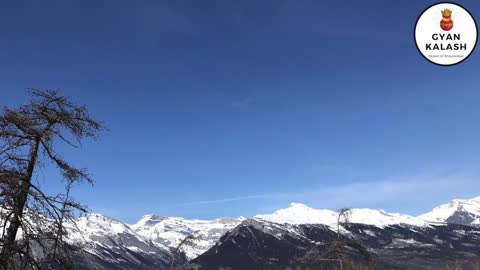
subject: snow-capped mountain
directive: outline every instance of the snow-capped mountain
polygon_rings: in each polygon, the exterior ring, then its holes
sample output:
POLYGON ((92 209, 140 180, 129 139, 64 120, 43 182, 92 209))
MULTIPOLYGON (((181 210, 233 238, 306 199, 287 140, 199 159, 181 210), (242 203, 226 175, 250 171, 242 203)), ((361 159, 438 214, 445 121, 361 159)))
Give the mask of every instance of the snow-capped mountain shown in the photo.
MULTIPOLYGON (((349 266, 343 269, 411 270, 447 270, 451 269, 476 270, 480 264, 480 228, 456 224, 421 226, 423 227, 399 225, 381 227, 363 224, 349 224, 345 229, 341 241, 346 248, 342 252, 342 260, 349 262, 349 266)), ((282 270, 287 269, 339 269, 337 249, 337 234, 331 227, 321 224, 288 224, 273 223, 258 219, 248 219, 222 237, 215 246, 203 254, 178 269, 185 270, 196 270, 229 269, 234 270, 257 269, 282 270)))
MULTIPOLYGON (((136 224, 129 224, 98 214, 93 214, 77 219, 75 225, 67 221, 68 242, 80 245, 83 252, 75 259, 79 269, 169 269, 171 264, 184 264, 186 260, 205 263, 205 258, 215 261, 220 260, 230 261, 237 255, 219 247, 232 240, 235 251, 237 244, 252 248, 248 243, 266 237, 263 241, 267 241, 273 249, 269 250, 266 246, 268 252, 274 252, 273 257, 278 257, 275 250, 289 244, 293 250, 296 244, 304 248, 335 238, 339 213, 335 211, 315 209, 300 203, 292 203, 289 207, 267 214, 257 215, 250 219, 241 218, 227 218, 212 220, 191 220, 178 217, 164 217, 152 214, 143 216, 136 224), (177 250, 180 243, 190 235, 195 239, 177 250), (240 229, 243 234, 236 234, 240 229)), ((340 233, 357 240, 364 241, 379 252, 401 248, 421 247, 426 248, 434 246, 449 254, 450 245, 462 252, 461 245, 468 242, 471 247, 480 248, 480 232, 474 231, 466 233, 471 225, 480 225, 480 197, 468 200, 454 200, 447 204, 436 207, 432 212, 416 217, 395 213, 388 213, 382 210, 362 209, 350 209, 347 213, 347 221, 343 217, 340 222, 346 222, 349 226, 342 226, 340 233)), ((442 263, 440 258, 437 263, 442 263)))
POLYGON ((67 241, 78 246, 82 247, 82 251, 77 258, 77 264, 80 268, 93 269, 151 269, 155 267, 159 269, 164 269, 169 265, 174 258, 176 262, 182 263, 185 259, 181 255, 174 252, 169 248, 160 244, 154 244, 136 232, 128 225, 120 221, 98 214, 91 214, 85 217, 78 218, 75 222, 67 222, 65 225, 68 232, 68 236, 67 241))
MULTIPOLYGON (((255 216, 254 218, 261 220, 278 223, 297 224, 323 224, 329 226, 335 226, 338 221, 339 213, 331 210, 317 210, 300 203, 292 203, 289 208, 278 210, 272 214, 255 216)), ((420 226, 425 226, 429 224, 422 219, 402 214, 394 213, 387 213, 383 210, 361 209, 351 209, 347 211, 346 218, 349 223, 355 223, 373 225, 382 228, 390 225, 401 224, 420 226)), ((345 223, 345 217, 342 217, 340 221, 345 223)))
POLYGON ((71 223, 66 223, 67 227, 70 231, 69 237, 72 241, 79 242, 90 242, 95 241, 102 236, 106 238, 117 237, 115 236, 126 234, 138 236, 128 225, 120 221, 104 216, 100 214, 90 214, 85 217, 81 217, 77 219, 75 225, 71 223))
POLYGON ((453 200, 447 204, 441 205, 435 208, 430 212, 419 216, 419 218, 423 219, 427 221, 439 223, 453 223, 467 225, 480 225, 480 197, 475 197, 477 198, 463 200, 459 199, 453 200))
POLYGON ((188 259, 192 259, 206 251, 214 245, 219 238, 242 222, 246 218, 226 218, 213 220, 209 221, 205 220, 192 220, 176 217, 163 217, 156 215, 145 215, 141 220, 130 226, 134 231, 145 238, 160 246, 167 246, 175 250, 183 240, 188 236, 193 236, 193 241, 187 245, 182 245, 182 250, 188 259))

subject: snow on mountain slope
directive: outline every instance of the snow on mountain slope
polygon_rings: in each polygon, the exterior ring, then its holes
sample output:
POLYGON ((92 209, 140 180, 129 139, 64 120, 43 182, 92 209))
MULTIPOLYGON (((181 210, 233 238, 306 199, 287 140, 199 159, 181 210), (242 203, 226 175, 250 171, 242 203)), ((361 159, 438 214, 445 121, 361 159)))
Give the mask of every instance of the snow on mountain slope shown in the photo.
POLYGON ((136 236, 143 241, 143 238, 139 235, 126 224, 120 221, 104 216, 100 214, 90 214, 85 217, 81 217, 75 220, 76 224, 74 225, 70 222, 66 223, 66 226, 69 232, 69 240, 76 242, 86 242, 91 241, 100 237, 101 236, 105 237, 109 237, 116 236, 122 234, 128 234, 136 236))
MULTIPOLYGON (((67 240, 72 243, 80 243, 83 250, 87 252, 84 262, 91 268, 107 263, 116 267, 126 261, 134 269, 143 269, 153 264, 160 269, 169 264, 174 256, 177 263, 185 259, 183 255, 175 251, 179 244, 188 236, 192 235, 196 238, 193 242, 183 246, 182 250, 188 259, 194 259, 214 246, 222 236, 244 222, 249 223, 243 218, 229 218, 213 220, 190 220, 178 217, 164 217, 156 215, 146 215, 135 224, 129 225, 117 220, 98 214, 92 214, 78 219, 75 225, 67 221, 65 225, 68 232, 67 240)), ((480 225, 480 197, 468 200, 454 200, 447 204, 436 207, 432 212, 416 217, 400 214, 387 213, 383 210, 361 209, 351 209, 348 214, 348 222, 375 226, 380 229, 392 225, 401 225, 428 226, 440 223, 454 223, 466 225, 480 225)), ((299 203, 293 203, 287 208, 278 210, 271 214, 254 216, 250 221, 254 224, 260 224, 263 232, 269 232, 276 237, 285 231, 291 234, 300 234, 295 229, 298 224, 321 224, 329 226, 331 231, 335 232, 339 212, 315 209, 299 203)), ((39 227, 45 226, 45 222, 36 219, 39 227)))
POLYGON ((322 224, 329 225, 337 223, 338 213, 330 210, 319 210, 311 208, 303 204, 299 203, 291 203, 289 208, 277 210, 273 214, 261 215, 256 215, 254 218, 267 221, 276 223, 299 224, 322 224))
MULTIPOLYGON (((277 223, 300 224, 322 224, 330 226, 335 226, 338 219, 338 213, 330 210, 317 210, 300 203, 292 203, 289 208, 279 210, 270 215, 258 215, 253 218, 277 223)), ((419 226, 425 226, 428 224, 424 220, 406 215, 393 213, 387 213, 382 210, 362 209, 351 209, 348 214, 348 222, 353 223, 359 223, 376 226, 382 228, 386 226, 398 224, 405 224, 419 226)), ((344 221, 343 217, 341 221, 344 221)))
POLYGON ((476 198, 464 200, 460 199, 453 200, 447 204, 441 205, 435 208, 430 212, 419 216, 419 218, 432 222, 447 223, 454 223, 466 225, 476 225, 480 224, 480 197, 476 197, 476 198))
POLYGON ((202 220, 192 220, 176 217, 163 217, 156 215, 145 215, 142 219, 135 224, 131 225, 132 229, 139 234, 157 244, 173 248, 177 248, 181 241, 191 234, 196 238, 191 244, 182 247, 188 259, 192 259, 206 251, 214 245, 218 240, 222 236, 228 231, 234 228, 244 220, 243 217, 235 219, 231 218, 219 219, 210 221, 202 220))
POLYGON ((81 217, 75 220, 75 224, 69 221, 64 224, 67 231, 67 241, 80 246, 85 253, 79 257, 77 263, 83 266, 83 269, 154 269, 165 269, 174 257, 177 262, 183 261, 182 256, 172 251, 169 247, 159 244, 154 244, 144 237, 137 233, 128 225, 120 221, 98 214, 91 214, 85 217, 81 217), (104 265, 109 265, 111 268, 104 268, 104 265))
MULTIPOLYGON (((240 270, 249 269, 339 269, 337 263, 332 264, 328 263, 328 259, 333 257, 324 257, 326 253, 330 253, 338 247, 336 242, 337 236, 334 230, 325 225, 317 224, 306 224, 296 225, 272 223, 255 219, 245 221, 222 237, 216 245, 181 269, 197 269, 201 270, 224 269, 240 270)), ((456 265, 455 269, 473 270, 477 266, 480 250, 480 228, 459 225, 431 226, 421 228, 401 225, 384 228, 362 224, 350 224, 343 233, 345 239, 351 240, 352 245, 342 251, 342 258, 355 258, 355 265, 351 269, 370 269, 371 265, 363 264, 365 254, 372 254, 375 259, 375 269, 388 270, 415 270, 448 269, 450 265, 456 265), (362 247, 363 255, 353 246, 362 247), (467 262, 458 265, 458 261, 467 262)))
POLYGON ((136 232, 128 225, 120 221, 98 214, 91 214, 85 217, 78 218, 75 225, 70 222, 66 223, 66 228, 69 232, 68 237, 69 242, 87 244, 93 251, 96 245, 104 247, 115 247, 119 246, 136 251, 144 251, 147 253, 159 248, 166 252, 170 252, 170 249, 166 245, 157 244, 154 246, 144 237, 136 232))
POLYGON ((361 209, 353 209, 349 212, 348 219, 350 223, 356 223, 369 225, 373 225, 380 228, 386 227, 386 226, 402 224, 418 226, 426 226, 429 224, 423 220, 419 218, 397 213, 387 213, 383 210, 361 209))
MULTIPOLYGON (((213 220, 190 220, 178 217, 164 217, 156 215, 146 215, 135 224, 129 225, 117 220, 98 214, 92 214, 78 219, 75 227, 71 222, 66 222, 66 228, 69 232, 67 240, 73 243, 81 243, 89 253, 103 259, 111 257, 126 258, 134 262, 137 255, 147 257, 155 253, 157 260, 167 265, 172 253, 186 237, 192 235, 196 237, 194 241, 182 247, 188 259, 192 259, 207 251, 226 233, 240 224, 245 218, 229 218, 213 220)), ((387 213, 382 210, 362 209, 351 209, 348 214, 348 222, 375 226, 381 228, 392 225, 399 225, 403 224, 419 226, 427 226, 432 223, 458 223, 466 225, 475 224, 480 224, 480 197, 468 200, 455 200, 447 204, 439 206, 429 213, 416 217, 400 214, 387 213)), ((312 208, 300 203, 293 203, 287 208, 278 210, 271 214, 254 216, 253 220, 270 222, 278 225, 323 224, 335 229, 338 217, 338 212, 327 210, 321 210, 312 208)), ((267 224, 265 230, 276 225, 267 224)))

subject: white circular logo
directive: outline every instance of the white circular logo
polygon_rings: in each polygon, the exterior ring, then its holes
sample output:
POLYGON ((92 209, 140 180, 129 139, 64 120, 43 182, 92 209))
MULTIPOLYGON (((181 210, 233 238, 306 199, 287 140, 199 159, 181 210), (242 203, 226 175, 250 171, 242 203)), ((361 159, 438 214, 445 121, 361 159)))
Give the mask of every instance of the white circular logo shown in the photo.
POLYGON ((448 66, 457 64, 468 58, 474 50, 476 46, 478 33, 476 23, 472 15, 464 8, 457 4, 449 2, 445 2, 435 4, 426 9, 418 18, 415 28, 415 37, 416 45, 421 54, 429 61, 437 65, 448 66))

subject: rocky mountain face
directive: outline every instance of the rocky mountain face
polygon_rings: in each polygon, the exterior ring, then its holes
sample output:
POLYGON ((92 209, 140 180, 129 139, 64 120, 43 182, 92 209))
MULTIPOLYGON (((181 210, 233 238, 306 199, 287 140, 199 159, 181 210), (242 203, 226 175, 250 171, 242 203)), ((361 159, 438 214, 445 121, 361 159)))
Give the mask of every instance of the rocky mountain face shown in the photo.
POLYGON ((190 220, 173 217, 163 217, 155 215, 146 215, 138 222, 132 225, 98 214, 91 214, 74 222, 66 223, 68 234, 68 242, 81 247, 81 251, 76 258, 76 269, 169 269, 172 264, 184 264, 187 260, 192 259, 206 251, 217 242, 220 237, 229 230, 237 226, 245 218, 233 219, 228 218, 209 221, 197 220, 190 220), (179 249, 178 244, 188 236, 193 236, 193 240, 179 249))
POLYGON ((188 245, 183 245, 182 249, 188 259, 192 259, 205 252, 215 244, 225 233, 238 225, 245 218, 240 218, 236 219, 230 218, 219 219, 210 221, 200 220, 191 220, 175 217, 162 217, 155 215, 146 215, 138 222, 130 226, 134 231, 146 239, 159 246, 164 246, 176 249, 182 241, 188 236, 192 236, 193 238, 188 245))
POLYGON ((75 266, 79 269, 167 269, 173 260, 180 263, 184 263, 187 259, 181 254, 175 252, 166 246, 157 243, 153 243, 136 232, 128 225, 119 221, 97 214, 93 214, 86 217, 79 218, 74 225, 73 223, 67 223, 68 237, 69 242, 83 249, 77 254, 75 266))
POLYGON ((429 213, 416 217, 400 214, 387 213, 383 210, 351 209, 342 221, 343 225, 337 228, 338 213, 330 210, 318 210, 295 202, 288 207, 267 215, 258 215, 250 219, 221 219, 209 221, 147 215, 135 224, 130 225, 101 215, 95 214, 79 219, 76 226, 69 225, 69 241, 81 245, 84 252, 76 258, 78 269, 169 269, 173 259, 176 265, 183 265, 183 269, 339 269, 337 245, 340 239, 345 245, 342 250, 345 261, 344 269, 365 269, 372 262, 366 261, 365 253, 373 261, 378 269, 480 269, 480 226, 480 197, 469 200, 456 200, 436 208, 429 213), (177 250, 180 243, 191 235, 192 241, 177 250), (340 229, 341 237, 336 236, 340 229))
POLYGON ((461 224, 466 225, 480 225, 480 197, 467 200, 454 200, 447 204, 441 205, 435 208, 430 212, 419 216, 419 218, 423 219, 430 222, 445 223, 461 224))
MULTIPOLYGON (((363 224, 351 224, 343 226, 344 231, 342 241, 352 244, 343 246, 343 269, 396 269, 400 270, 445 269, 476 269, 480 264, 480 230, 469 226, 452 224, 448 225, 434 225, 419 227, 405 224, 382 227, 363 224), (375 268, 367 268, 370 264, 362 253, 365 249, 370 257, 375 268)), ((247 220, 221 238, 217 244, 208 251, 179 269, 229 269, 233 270, 248 269, 263 269, 267 270, 282 269, 340 269, 339 263, 334 244, 337 238, 336 233, 329 226, 318 224, 304 224, 294 225, 273 223, 257 220, 247 220)))

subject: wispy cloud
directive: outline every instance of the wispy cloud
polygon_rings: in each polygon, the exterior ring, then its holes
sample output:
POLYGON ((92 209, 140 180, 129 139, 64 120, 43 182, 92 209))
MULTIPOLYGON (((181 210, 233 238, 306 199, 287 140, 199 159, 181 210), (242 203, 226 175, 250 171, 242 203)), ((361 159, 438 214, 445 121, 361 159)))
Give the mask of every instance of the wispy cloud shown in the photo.
POLYGON ((247 97, 246 97, 233 101, 231 104, 232 107, 242 107, 250 104, 254 101, 253 97, 249 96, 247 97))
POLYGON ((254 194, 224 198, 203 200, 183 203, 178 206, 194 206, 232 203, 233 202, 262 200, 267 201, 271 204, 284 205, 290 202, 297 201, 306 203, 313 207, 334 209, 342 207, 365 207, 388 208, 401 210, 405 209, 411 212, 418 212, 427 211, 434 206, 454 198, 468 198, 480 196, 480 177, 462 174, 453 174, 437 173, 405 177, 394 178, 381 181, 359 182, 333 186, 321 186, 311 189, 285 193, 281 192, 276 193, 254 194))
POLYGON ((273 199, 288 198, 292 196, 292 194, 284 193, 274 193, 270 194, 267 194, 251 195, 234 197, 221 199, 208 200, 196 201, 178 204, 181 206, 202 205, 213 204, 224 203, 231 202, 248 200, 263 199, 273 199))

